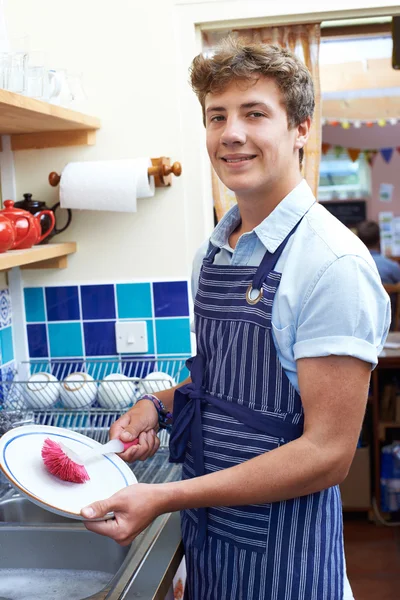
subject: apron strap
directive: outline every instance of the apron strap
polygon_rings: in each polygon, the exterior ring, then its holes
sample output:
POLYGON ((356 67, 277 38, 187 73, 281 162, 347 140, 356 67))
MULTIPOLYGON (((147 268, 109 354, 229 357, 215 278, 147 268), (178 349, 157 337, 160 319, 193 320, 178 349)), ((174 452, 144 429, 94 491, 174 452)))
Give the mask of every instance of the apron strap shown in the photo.
POLYGON ((271 253, 267 250, 254 276, 252 284, 252 288, 257 290, 261 289, 263 283, 270 272, 273 271, 280 257, 288 242, 294 233, 304 217, 304 215, 293 228, 286 237, 277 248, 274 253, 271 253))
POLYGON ((203 262, 205 262, 208 264, 212 264, 216 255, 220 250, 220 247, 217 247, 213 245, 210 240, 208 247, 206 254, 206 255, 203 260, 203 262))

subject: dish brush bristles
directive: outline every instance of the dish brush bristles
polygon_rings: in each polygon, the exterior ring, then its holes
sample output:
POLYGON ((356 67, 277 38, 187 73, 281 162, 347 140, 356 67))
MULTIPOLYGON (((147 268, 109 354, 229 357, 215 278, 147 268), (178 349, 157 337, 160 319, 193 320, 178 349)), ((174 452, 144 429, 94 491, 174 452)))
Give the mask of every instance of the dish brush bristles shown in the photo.
POLYGON ((54 476, 64 481, 76 483, 84 483, 90 479, 90 478, 84 466, 77 463, 68 456, 60 444, 47 437, 43 445, 41 453, 46 469, 54 476))

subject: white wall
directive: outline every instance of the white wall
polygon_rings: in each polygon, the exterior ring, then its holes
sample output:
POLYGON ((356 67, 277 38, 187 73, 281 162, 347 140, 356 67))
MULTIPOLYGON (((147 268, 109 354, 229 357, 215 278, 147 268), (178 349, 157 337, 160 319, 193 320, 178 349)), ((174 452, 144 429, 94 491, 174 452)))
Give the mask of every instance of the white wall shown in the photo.
MULTIPOLYGON (((55 238, 78 241, 78 253, 70 259, 67 271, 24 272, 24 279, 28 285, 73 282, 185 277, 189 275, 193 252, 212 228, 212 206, 207 163, 203 148, 204 138, 199 107, 187 84, 187 67, 200 46, 194 24, 232 19, 236 22, 243 18, 272 22, 319 19, 323 10, 320 1, 286 2, 283 7, 270 0, 224 0, 187 1, 177 0, 64 0, 4 0, 9 37, 29 34, 31 48, 47 50, 50 66, 84 74, 85 89, 89 98, 89 112, 101 119, 102 127, 98 134, 96 146, 16 152, 17 196, 29 191, 39 199, 53 203, 57 201, 58 191, 47 184, 49 171, 61 171, 69 161, 165 155, 182 162, 183 172, 170 189, 158 190, 154 198, 139 200, 137 214, 83 212, 74 214, 73 223, 66 233, 55 238)), ((370 16, 379 4, 367 0, 337 1, 335 11, 326 12, 329 17, 350 16, 344 12, 352 9, 370 16)), ((395 4, 386 0, 386 6, 395 4)))

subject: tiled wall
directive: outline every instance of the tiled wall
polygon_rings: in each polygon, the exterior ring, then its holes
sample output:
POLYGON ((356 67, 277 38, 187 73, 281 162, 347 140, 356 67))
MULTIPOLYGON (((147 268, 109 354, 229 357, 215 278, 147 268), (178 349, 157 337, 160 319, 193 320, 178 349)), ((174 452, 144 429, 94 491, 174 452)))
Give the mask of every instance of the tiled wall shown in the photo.
POLYGON ((30 358, 41 358, 48 359, 77 357, 92 358, 117 356, 115 330, 115 320, 137 320, 146 321, 148 338, 148 356, 163 357, 182 357, 191 355, 191 345, 188 288, 188 281, 175 281, 171 282, 152 282, 87 285, 74 285, 51 287, 29 287, 24 289, 28 341, 30 358))
POLYGON ((12 366, 14 361, 13 339, 12 328, 12 315, 10 297, 8 289, 0 290, 0 363, 1 367, 8 366, 12 366))

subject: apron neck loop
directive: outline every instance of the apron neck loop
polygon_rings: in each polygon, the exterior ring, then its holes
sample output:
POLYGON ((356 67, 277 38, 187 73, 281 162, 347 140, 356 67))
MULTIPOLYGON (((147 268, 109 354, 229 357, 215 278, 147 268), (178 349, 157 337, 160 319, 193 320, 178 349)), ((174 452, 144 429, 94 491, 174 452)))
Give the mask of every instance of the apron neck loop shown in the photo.
POLYGON ((267 250, 254 276, 252 284, 252 288, 257 290, 261 289, 263 283, 270 272, 273 271, 279 259, 289 240, 296 230, 303 218, 303 216, 289 233, 286 237, 277 248, 274 253, 271 253, 267 250))
POLYGON ((214 246, 210 241, 204 261, 208 263, 209 264, 213 264, 214 259, 216 255, 220 250, 220 247, 214 246))

